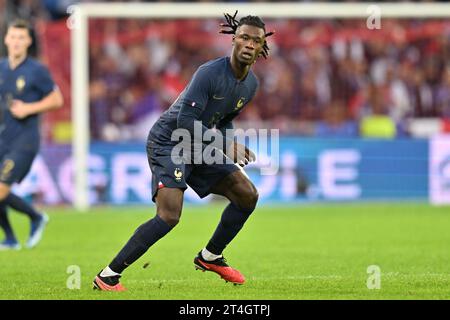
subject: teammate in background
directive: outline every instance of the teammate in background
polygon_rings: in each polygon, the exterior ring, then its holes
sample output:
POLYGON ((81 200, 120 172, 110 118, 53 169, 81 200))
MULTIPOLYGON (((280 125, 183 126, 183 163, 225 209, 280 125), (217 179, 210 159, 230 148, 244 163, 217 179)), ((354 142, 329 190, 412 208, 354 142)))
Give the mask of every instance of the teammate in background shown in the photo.
POLYGON ((8 57, 0 60, 0 226, 5 233, 6 238, 0 245, 0 250, 13 249, 17 250, 22 248, 14 233, 7 215, 7 206, 27 215, 31 221, 31 230, 26 246, 31 249, 39 242, 48 219, 46 214, 38 212, 24 200, 11 192, 12 183, 20 183, 29 171, 33 161, 39 150, 40 143, 39 122, 39 114, 45 111, 57 108, 63 105, 62 95, 52 79, 48 69, 38 62, 28 56, 28 49, 32 43, 31 28, 27 21, 18 19, 9 24, 4 41, 8 51, 8 57))
POLYGON ((247 164, 255 159, 255 155, 243 145, 225 136, 225 130, 233 128, 232 121, 252 99, 256 92, 258 84, 251 67, 260 56, 267 57, 269 48, 265 39, 273 33, 266 33, 263 21, 258 16, 247 16, 235 21, 237 11, 233 16, 226 14, 227 24, 220 25, 231 30, 222 30, 221 33, 233 34, 231 57, 223 57, 207 62, 198 68, 190 82, 174 103, 159 119, 150 130, 147 143, 147 151, 149 163, 152 173, 152 200, 156 202, 156 216, 140 226, 110 264, 101 271, 94 279, 94 288, 109 291, 121 291, 126 290, 119 281, 122 272, 140 257, 156 242, 178 224, 181 215, 183 203, 183 195, 188 185, 202 198, 212 193, 226 197, 230 202, 223 212, 221 219, 212 237, 207 244, 194 259, 194 264, 197 269, 215 272, 225 280, 237 284, 243 284, 245 280, 241 273, 228 265, 222 253, 225 248, 235 237, 256 207, 258 197, 258 193, 254 185, 235 163, 247 164), (211 164, 186 162, 175 164, 171 156, 172 150, 179 142, 171 140, 172 133, 178 129, 186 129, 196 144, 204 150, 206 143, 194 135, 195 122, 201 126, 203 133, 207 132, 222 140, 223 162, 211 164))

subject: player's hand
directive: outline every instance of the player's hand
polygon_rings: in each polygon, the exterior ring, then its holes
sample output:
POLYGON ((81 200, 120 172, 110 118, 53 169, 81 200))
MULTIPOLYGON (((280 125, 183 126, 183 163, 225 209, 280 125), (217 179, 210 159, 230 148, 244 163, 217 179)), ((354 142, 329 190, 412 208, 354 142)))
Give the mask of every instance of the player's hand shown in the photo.
POLYGON ((10 111, 14 117, 18 119, 22 119, 26 118, 29 114, 29 109, 26 104, 23 101, 19 100, 13 100, 10 106, 10 111))
POLYGON ((240 166, 243 167, 249 163, 255 161, 256 157, 254 153, 244 145, 240 144, 236 142, 233 142, 230 146, 228 152, 228 156, 236 163, 240 166))

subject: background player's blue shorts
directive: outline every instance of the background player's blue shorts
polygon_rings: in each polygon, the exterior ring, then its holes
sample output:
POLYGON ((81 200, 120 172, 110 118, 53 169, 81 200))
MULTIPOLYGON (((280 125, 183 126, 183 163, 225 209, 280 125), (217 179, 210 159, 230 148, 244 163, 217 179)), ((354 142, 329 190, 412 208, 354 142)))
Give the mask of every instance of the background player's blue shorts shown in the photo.
POLYGON ((27 151, 10 149, 0 148, 0 182, 8 185, 12 185, 14 183, 20 183, 28 173, 30 169, 34 159, 36 155, 36 152, 27 151))
POLYGON ((230 174, 235 171, 240 170, 237 165, 224 162, 221 164, 176 164, 172 161, 171 154, 173 146, 162 146, 149 141, 147 142, 147 154, 150 167, 152 174, 152 200, 155 201, 156 194, 160 188, 164 187, 186 189, 189 185, 202 199, 210 194, 210 189, 214 186, 221 180, 230 174))

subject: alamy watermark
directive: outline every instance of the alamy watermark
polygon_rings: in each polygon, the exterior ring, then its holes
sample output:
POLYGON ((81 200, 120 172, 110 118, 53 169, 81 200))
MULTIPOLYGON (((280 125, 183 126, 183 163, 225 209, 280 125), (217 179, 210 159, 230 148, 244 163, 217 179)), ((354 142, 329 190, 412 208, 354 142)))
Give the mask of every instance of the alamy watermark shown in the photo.
POLYGON ((171 141, 177 142, 171 153, 171 159, 174 164, 180 164, 184 163, 195 164, 238 164, 245 165, 254 161, 254 165, 260 170, 262 175, 273 175, 277 174, 279 167, 279 129, 273 129, 269 130, 265 129, 249 129, 245 130, 241 129, 227 129, 222 131, 217 129, 205 129, 201 121, 194 121, 193 135, 189 130, 180 128, 173 131, 171 137, 171 141))
POLYGON ((377 29, 377 30, 381 29, 381 10, 380 6, 373 4, 374 5, 369 5, 366 10, 366 13, 369 15, 366 21, 366 25, 368 29, 372 30, 377 29))
POLYGON ((381 270, 379 266, 377 265, 371 265, 367 267, 367 274, 369 274, 366 284, 367 288, 371 290, 376 289, 381 289, 381 270))
POLYGON ((66 270, 66 273, 70 275, 69 276, 66 281, 66 287, 71 290, 79 290, 81 287, 81 268, 77 265, 69 265, 66 270))
POLYGON ((77 29, 79 28, 80 20, 81 8, 77 5, 72 5, 67 7, 66 12, 69 16, 66 21, 66 25, 69 30, 77 29))

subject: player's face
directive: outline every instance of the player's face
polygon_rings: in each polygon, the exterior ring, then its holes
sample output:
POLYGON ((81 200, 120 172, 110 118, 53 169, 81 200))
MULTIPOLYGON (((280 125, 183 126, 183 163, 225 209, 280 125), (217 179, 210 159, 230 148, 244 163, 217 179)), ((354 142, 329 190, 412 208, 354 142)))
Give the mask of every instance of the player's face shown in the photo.
POLYGON ((32 40, 28 30, 24 28, 9 27, 7 33, 5 37, 5 44, 8 50, 8 55, 15 57, 19 57, 27 54, 27 49, 31 44, 32 40))
POLYGON ((263 49, 265 38, 264 30, 258 27, 249 25, 241 25, 237 30, 233 40, 234 49, 233 53, 238 61, 244 64, 250 65, 254 63, 261 53, 263 49))

